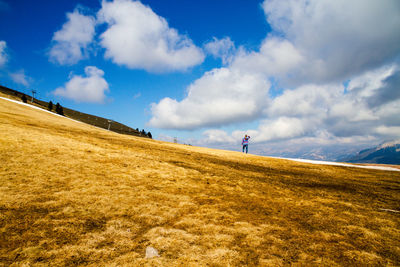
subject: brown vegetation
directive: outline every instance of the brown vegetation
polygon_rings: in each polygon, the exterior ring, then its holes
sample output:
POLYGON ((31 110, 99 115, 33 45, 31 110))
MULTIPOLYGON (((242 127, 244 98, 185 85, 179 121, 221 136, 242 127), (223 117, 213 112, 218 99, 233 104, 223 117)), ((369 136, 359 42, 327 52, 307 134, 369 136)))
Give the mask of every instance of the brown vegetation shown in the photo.
POLYGON ((139 265, 160 266, 279 266, 292 264, 332 266, 343 265, 400 265, 400 214, 381 209, 400 210, 400 172, 393 172, 333 166, 313 165, 232 152, 166 143, 132 136, 120 135, 0 99, 0 265, 51 265, 134 266, 139 265), (145 250, 150 245, 159 251, 160 257, 145 259, 145 250))
MULTIPOLYGON (((138 130, 129 127, 116 121, 109 121, 108 119, 84 113, 71 109, 62 106, 63 114, 68 117, 100 128, 107 129, 111 131, 124 134, 137 136, 148 137, 147 135, 142 133, 138 130)), ((21 100, 21 97, 25 96, 28 100, 28 103, 37 107, 47 110, 50 103, 34 98, 33 99, 33 103, 31 102, 32 98, 22 93, 6 87, 0 85, 0 96, 10 98, 16 100, 21 100)), ((56 113, 55 106, 52 111, 56 113)))

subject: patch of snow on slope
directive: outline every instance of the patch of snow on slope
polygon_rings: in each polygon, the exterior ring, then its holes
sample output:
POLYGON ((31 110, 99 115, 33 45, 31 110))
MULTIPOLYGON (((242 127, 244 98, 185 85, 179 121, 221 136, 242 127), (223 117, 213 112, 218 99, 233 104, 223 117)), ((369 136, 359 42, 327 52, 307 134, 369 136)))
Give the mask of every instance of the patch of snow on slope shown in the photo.
MULTIPOLYGON (((33 105, 27 104, 29 103, 24 103, 19 101, 7 98, 1 97, 0 95, 0 99, 3 99, 12 102, 22 105, 26 106, 43 111, 53 115, 68 119, 73 121, 76 122, 84 124, 83 122, 69 118, 65 116, 60 115, 56 113, 54 113, 50 111, 37 107, 33 105)), ((102 128, 101 128, 91 125, 91 126, 101 129, 105 130, 102 128)))
POLYGON ((284 158, 280 158, 283 159, 290 160, 299 162, 315 164, 326 165, 342 166, 349 167, 362 168, 369 169, 373 169, 389 171, 400 171, 400 169, 392 168, 394 167, 376 166, 372 166, 358 165, 343 163, 336 162, 322 161, 312 160, 304 159, 284 158))

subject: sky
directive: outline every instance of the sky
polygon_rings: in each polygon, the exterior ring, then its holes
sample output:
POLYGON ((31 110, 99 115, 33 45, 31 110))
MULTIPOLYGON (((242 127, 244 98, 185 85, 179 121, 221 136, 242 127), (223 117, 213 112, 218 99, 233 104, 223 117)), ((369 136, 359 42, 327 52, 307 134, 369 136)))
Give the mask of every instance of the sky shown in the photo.
POLYGON ((255 1, 231 0, 155 1, 114 0, 110 1, 80 0, 0 0, 0 84, 29 94, 33 88, 38 99, 57 102, 63 106, 117 121, 132 127, 150 131, 155 139, 173 141, 175 136, 180 143, 241 151, 241 138, 246 134, 250 135, 250 153, 262 155, 298 157, 332 160, 343 154, 374 146, 383 142, 400 139, 400 1, 396 0, 273 0, 255 1))

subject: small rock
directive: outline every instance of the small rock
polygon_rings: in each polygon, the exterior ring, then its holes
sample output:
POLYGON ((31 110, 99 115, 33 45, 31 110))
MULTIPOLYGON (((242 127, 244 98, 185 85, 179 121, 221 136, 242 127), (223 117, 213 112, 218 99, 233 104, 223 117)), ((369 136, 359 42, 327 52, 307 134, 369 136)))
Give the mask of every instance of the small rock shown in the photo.
POLYGON ((150 258, 159 257, 159 255, 157 249, 156 249, 152 247, 147 247, 146 250, 146 254, 145 258, 150 258))

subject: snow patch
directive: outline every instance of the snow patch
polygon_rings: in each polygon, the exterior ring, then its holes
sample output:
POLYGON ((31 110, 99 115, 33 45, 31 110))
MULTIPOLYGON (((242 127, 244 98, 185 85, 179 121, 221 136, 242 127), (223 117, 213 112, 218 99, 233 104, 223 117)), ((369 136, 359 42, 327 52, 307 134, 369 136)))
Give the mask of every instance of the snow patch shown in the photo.
POLYGON ((395 168, 391 167, 379 166, 371 166, 359 165, 343 163, 336 162, 322 161, 312 160, 304 159, 286 158, 274 157, 276 158, 283 159, 300 162, 313 164, 328 165, 340 166, 349 167, 359 168, 372 169, 382 170, 389 171, 400 171, 400 169, 395 168))
POLYGON ((67 117, 66 117, 52 112, 35 106, 30 104, 21 102, 16 100, 11 99, 2 97, 0 97, 2 99, 12 102, 22 105, 26 106, 39 110, 49 113, 53 115, 68 119, 79 123, 84 123, 67 117))
POLYGON ((386 148, 388 147, 392 147, 398 144, 400 144, 400 138, 399 140, 395 140, 390 142, 387 142, 378 146, 378 149, 386 148))

